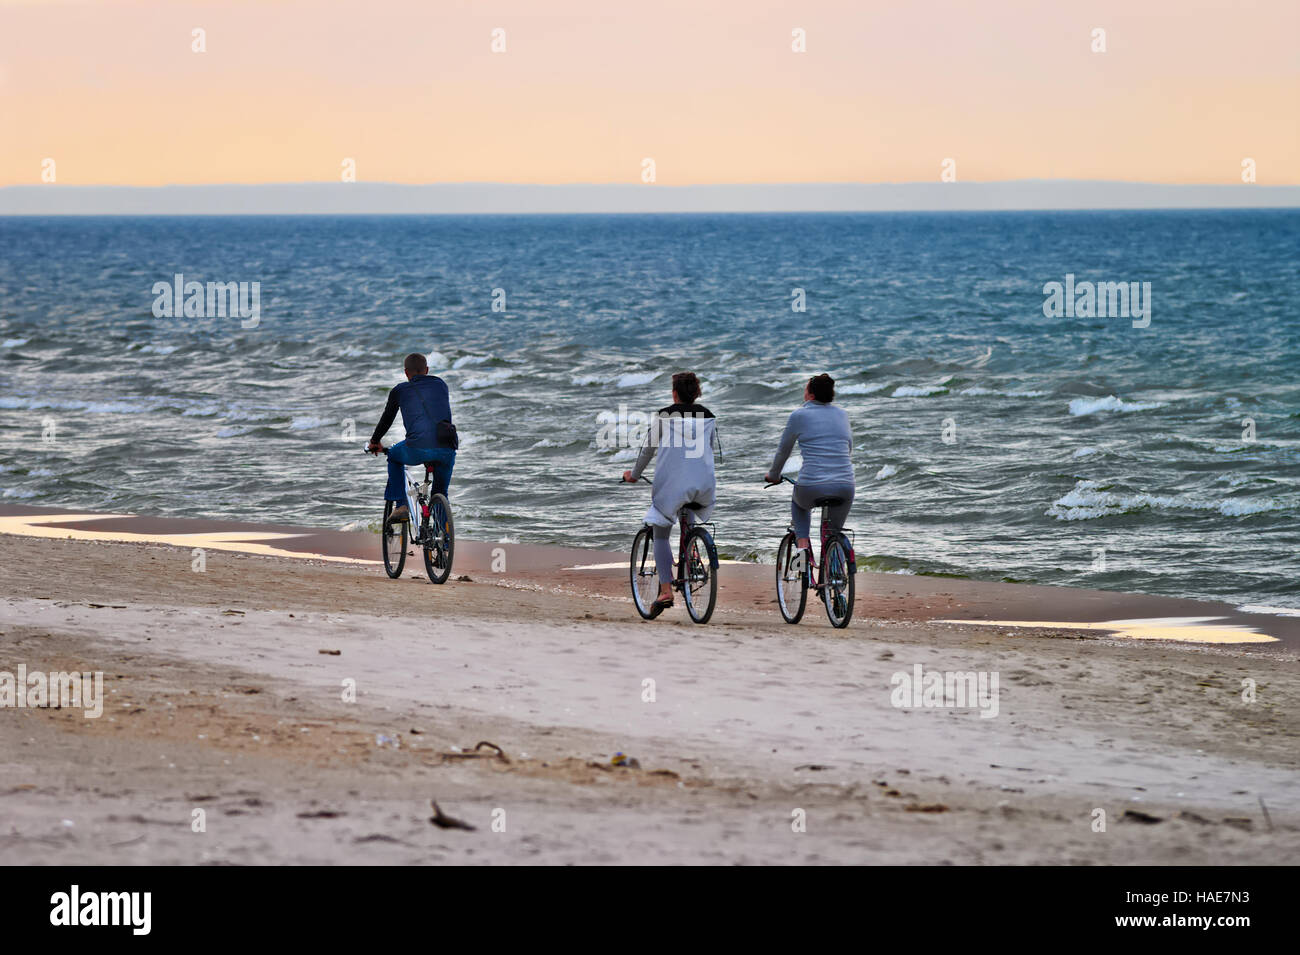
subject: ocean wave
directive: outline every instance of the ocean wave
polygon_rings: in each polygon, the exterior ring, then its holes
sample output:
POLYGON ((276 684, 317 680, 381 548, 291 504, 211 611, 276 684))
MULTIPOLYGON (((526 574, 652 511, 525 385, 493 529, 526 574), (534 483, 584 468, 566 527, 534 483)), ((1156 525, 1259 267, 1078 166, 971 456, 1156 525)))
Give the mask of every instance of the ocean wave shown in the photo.
POLYGON ((1300 608, 1283 607, 1263 605, 1246 604, 1235 608, 1237 611, 1245 613, 1266 614, 1289 617, 1300 617, 1300 608))
POLYGON ((1132 412, 1150 410, 1164 406, 1163 402, 1126 402, 1112 394, 1103 398, 1075 398, 1069 402, 1069 413, 1074 416, 1084 416, 1104 411, 1123 412, 1132 412))
POLYGON ((618 387, 623 388, 636 387, 648 384, 652 382, 659 377, 659 372, 635 372, 623 374, 614 382, 618 387))
POLYGON ((289 430, 294 431, 300 431, 313 430, 331 424, 331 422, 325 419, 309 416, 294 416, 289 425, 289 430))
POLYGON ((88 401, 54 401, 48 400, 7 396, 0 398, 0 409, 9 410, 25 410, 38 411, 42 410, 76 412, 83 412, 95 414, 132 414, 145 413, 158 407, 158 402, 143 404, 121 401, 92 402, 88 401))
POLYGON ((452 365, 452 369, 459 369, 464 367, 484 364, 491 359, 487 356, 463 356, 454 361, 452 365))
POLYGON ((23 345, 29 342, 30 338, 10 338, 12 339, 7 339, 0 343, 0 347, 11 348, 23 345))
POLYGON ((1015 390, 1005 391, 977 386, 971 386, 960 391, 960 395, 973 396, 980 396, 993 395, 1007 397, 1025 398, 1047 396, 1049 392, 1038 390, 1015 390))
POLYGON ((345 523, 339 527, 339 530, 347 532, 364 531, 379 533, 381 526, 381 520, 353 520, 345 523))
POLYGON ((837 385, 835 390, 838 395, 860 395, 871 394, 883 390, 888 387, 888 383, 875 383, 871 384, 859 384, 837 385))
POLYGON ((900 386, 892 393, 891 397, 925 397, 946 393, 948 389, 939 384, 935 386, 900 386))
POLYGON ((502 369, 475 377, 467 378, 461 382, 460 387, 466 390, 475 390, 493 387, 515 376, 517 372, 512 369, 502 369))
POLYGON ((897 466, 888 464, 881 467, 875 476, 877 480, 884 480, 894 476, 900 471, 897 466))
POLYGON ((36 491, 25 489, 5 489, 0 496, 7 498, 13 498, 28 499, 36 496, 36 491))
POLYGON ((1090 456, 1099 453, 1099 449, 1092 447, 1082 447, 1075 450, 1072 455, 1073 458, 1081 458, 1090 456))
POLYGON ((1181 495, 1123 494, 1104 490, 1098 482, 1080 479, 1073 488, 1050 506, 1044 514, 1062 521, 1090 520, 1146 510, 1175 511, 1183 510, 1216 512, 1226 517, 1239 517, 1283 509, 1282 505, 1273 499, 1237 498, 1222 500, 1208 500, 1181 495))

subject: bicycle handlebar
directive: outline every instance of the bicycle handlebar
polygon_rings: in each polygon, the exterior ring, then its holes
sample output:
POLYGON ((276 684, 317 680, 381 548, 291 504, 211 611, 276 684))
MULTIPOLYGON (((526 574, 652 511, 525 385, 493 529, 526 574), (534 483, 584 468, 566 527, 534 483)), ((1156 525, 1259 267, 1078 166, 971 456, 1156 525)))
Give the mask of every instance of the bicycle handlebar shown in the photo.
POLYGON ((793 485, 797 483, 784 474, 779 481, 765 484, 765 489, 778 486, 782 483, 790 483, 793 485))
POLYGON ((642 474, 637 480, 632 482, 626 481, 620 477, 617 482, 620 484, 633 484, 641 482, 652 484, 653 482, 642 474))

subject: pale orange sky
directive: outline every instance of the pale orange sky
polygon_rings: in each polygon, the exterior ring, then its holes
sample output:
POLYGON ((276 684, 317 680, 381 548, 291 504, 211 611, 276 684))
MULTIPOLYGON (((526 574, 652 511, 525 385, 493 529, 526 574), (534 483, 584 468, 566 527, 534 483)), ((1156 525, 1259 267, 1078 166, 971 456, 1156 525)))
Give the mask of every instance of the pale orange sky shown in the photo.
POLYGON ((649 156, 660 184, 936 181, 944 158, 956 159, 958 180, 1069 178, 1184 183, 1240 183, 1242 158, 1256 159, 1259 184, 1300 184, 1300 2, 1292 0, 1078 2, 1074 0, 931 0, 922 2, 705 0, 634 3, 617 0, 256 0, 192 3, 181 0, 0 0, 0 185, 39 184, 43 158, 55 159, 58 184, 132 185, 337 181, 344 157, 356 159, 358 180, 395 182, 636 183, 649 156), (1106 29, 1107 53, 1091 53, 1093 27, 1106 29), (791 30, 807 30, 807 53, 791 52, 791 30), (206 29, 207 53, 190 52, 194 27, 206 29), (490 52, 494 27, 506 29, 506 53, 490 52))

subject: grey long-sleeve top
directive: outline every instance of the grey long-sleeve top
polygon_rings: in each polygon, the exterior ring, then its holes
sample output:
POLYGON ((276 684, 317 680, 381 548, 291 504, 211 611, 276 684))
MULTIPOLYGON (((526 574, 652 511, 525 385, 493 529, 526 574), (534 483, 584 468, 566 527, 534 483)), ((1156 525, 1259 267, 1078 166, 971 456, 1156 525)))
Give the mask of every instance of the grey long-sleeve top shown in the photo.
POLYGON ((831 404, 807 400, 802 406, 790 414, 776 454, 768 473, 778 478, 797 441, 803 458, 798 483, 819 485, 854 484, 854 474, 851 460, 852 438, 847 415, 844 410, 831 404))

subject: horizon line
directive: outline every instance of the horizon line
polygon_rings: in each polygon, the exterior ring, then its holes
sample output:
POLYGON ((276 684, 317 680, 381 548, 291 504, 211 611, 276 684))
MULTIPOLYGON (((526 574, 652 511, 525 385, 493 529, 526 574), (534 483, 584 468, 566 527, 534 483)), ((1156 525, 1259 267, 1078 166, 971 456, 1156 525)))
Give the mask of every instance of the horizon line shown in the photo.
POLYGON ((1154 183, 1122 180, 1020 179, 958 182, 728 183, 723 184, 438 182, 430 183, 302 181, 298 182, 126 185, 44 183, 0 186, 0 216, 404 215, 877 212, 1043 211, 1174 209, 1300 208, 1300 185, 1154 183))

